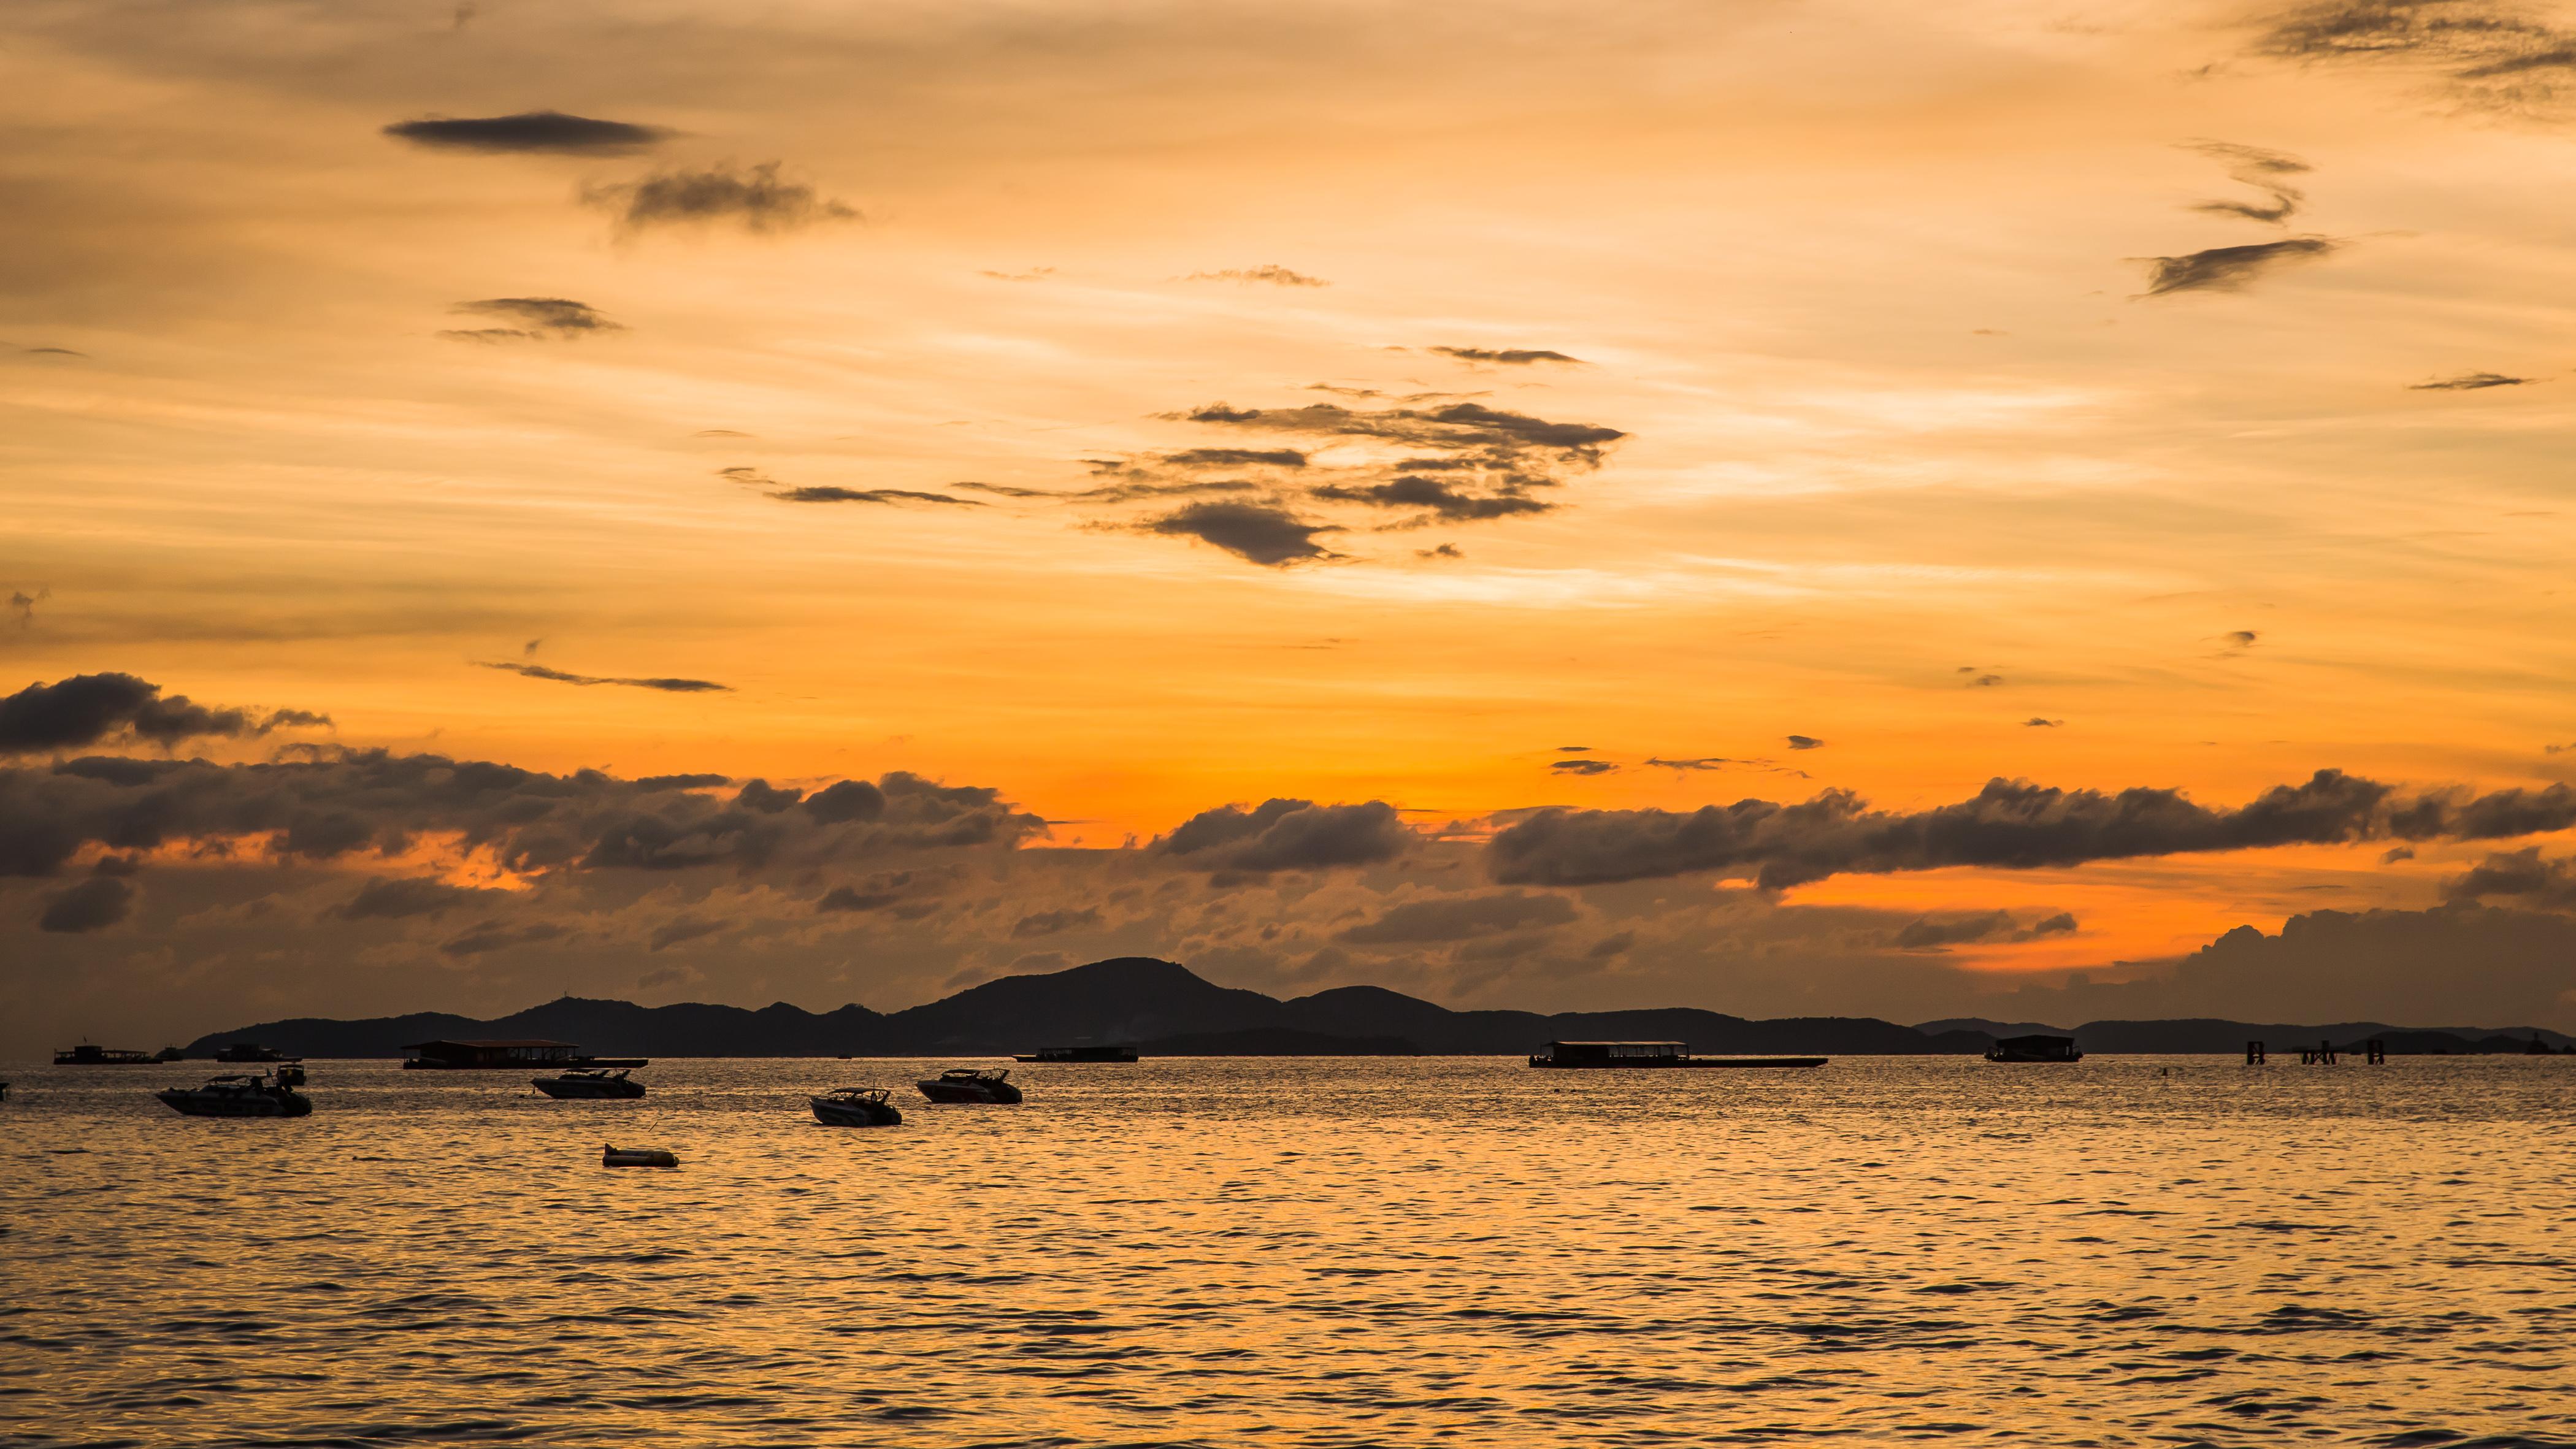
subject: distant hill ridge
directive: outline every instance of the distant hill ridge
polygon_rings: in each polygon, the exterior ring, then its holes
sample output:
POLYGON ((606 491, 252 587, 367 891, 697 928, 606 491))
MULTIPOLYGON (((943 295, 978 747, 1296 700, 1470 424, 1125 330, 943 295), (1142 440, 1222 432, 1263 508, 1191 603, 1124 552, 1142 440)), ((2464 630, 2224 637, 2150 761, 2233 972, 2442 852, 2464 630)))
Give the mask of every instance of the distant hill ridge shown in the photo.
MULTIPOLYGON (((299 1017, 211 1033, 189 1044, 191 1056, 247 1041, 314 1058, 393 1057, 408 1043, 434 1039, 542 1038, 574 1042, 593 1054, 689 1057, 996 1055, 1044 1046, 1125 1043, 1171 1055, 1520 1054, 1557 1039, 1681 1040, 1697 1053, 1903 1055, 1983 1052, 2003 1024, 1964 1020, 1909 1027, 1871 1018, 1821 1017, 1757 1021, 1691 1008, 1549 1014, 1515 1011, 1456 1011, 1379 987, 1342 987, 1288 1000, 1212 984, 1177 963, 1129 956, 1050 973, 1000 978, 921 1006, 886 1014, 853 1004, 820 1014, 782 1003, 756 1009, 698 1003, 654 1007, 569 996, 493 1020, 431 1012, 351 1021, 299 1017)), ((2340 1043, 2373 1035, 2391 1038, 2390 1048, 2467 1051, 2491 1032, 2460 1033, 2458 1046, 2398 1047, 2399 1029, 2364 1023, 2302 1028, 2196 1021, 2164 1023, 2094 1023, 2073 1032, 2088 1051, 2238 1051, 2249 1038, 2266 1039, 2276 1051, 2329 1037, 2340 1043), (2109 1045, 2113 1039, 2174 1045, 2109 1045)), ((2564 1049, 2570 1039, 2543 1031, 2540 1037, 2564 1049)), ((2534 1033, 2516 1028, 2513 1050, 2534 1033)))

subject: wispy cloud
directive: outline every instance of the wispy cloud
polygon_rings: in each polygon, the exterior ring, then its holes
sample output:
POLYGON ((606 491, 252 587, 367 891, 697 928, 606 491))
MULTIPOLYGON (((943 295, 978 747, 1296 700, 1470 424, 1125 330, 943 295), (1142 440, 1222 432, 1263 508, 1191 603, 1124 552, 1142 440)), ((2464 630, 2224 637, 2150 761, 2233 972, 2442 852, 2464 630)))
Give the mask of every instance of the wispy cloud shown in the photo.
POLYGON ((2285 223, 2299 208, 2304 194, 2284 178, 2312 170, 2307 162, 2286 153, 2227 142, 2206 140, 2185 143, 2185 147, 2223 163, 2232 179, 2267 193, 2269 201, 2261 203, 2220 199, 2197 204, 2193 210, 2273 224, 2285 223))
POLYGON ((2149 269, 2149 284, 2144 296, 2153 297, 2189 291, 2238 291, 2259 277, 2286 264, 2323 257, 2338 249, 2343 243, 2326 237, 2301 237, 2272 242, 2212 248, 2184 255, 2143 258, 2149 269))
POLYGON ((1258 267, 1194 272, 1177 279, 1183 281, 1220 281, 1240 283, 1259 283, 1292 287, 1324 287, 1332 285, 1328 280, 1300 273, 1277 264, 1265 264, 1258 267))
POLYGON ((1260 503, 1212 501, 1197 503, 1140 525, 1143 531, 1161 535, 1196 538, 1253 563, 1274 568, 1338 556, 1315 540, 1318 535, 1334 531, 1331 525, 1308 522, 1280 507, 1260 503))
POLYGON ((613 213, 621 230, 632 232, 658 226, 729 223, 755 234, 783 233, 823 223, 860 220, 861 212, 839 200, 823 196, 812 185, 782 178, 780 162, 769 161, 740 170, 724 162, 699 170, 677 170, 658 173, 636 182, 586 186, 582 199, 613 213))
POLYGON ((1427 350, 1471 363, 1506 365, 1529 365, 1543 363, 1582 365, 1582 360, 1558 351, 1535 349, 1493 349, 1469 347, 1435 346, 1427 350))
POLYGON ((582 675, 530 663, 515 661, 477 661, 478 667, 514 673, 529 678, 587 687, 603 685, 630 687, 670 693, 733 692, 730 686, 706 680, 670 677, 611 677, 582 675))
POLYGON ((588 304, 571 299, 550 297, 490 298, 456 303, 451 310, 457 313, 501 317, 517 322, 518 326, 443 330, 437 335, 459 341, 498 342, 553 338, 570 339, 626 329, 588 304))
POLYGON ((2543 379, 2512 376, 2482 371, 2410 385, 2410 390, 2466 391, 2535 384, 2543 379))

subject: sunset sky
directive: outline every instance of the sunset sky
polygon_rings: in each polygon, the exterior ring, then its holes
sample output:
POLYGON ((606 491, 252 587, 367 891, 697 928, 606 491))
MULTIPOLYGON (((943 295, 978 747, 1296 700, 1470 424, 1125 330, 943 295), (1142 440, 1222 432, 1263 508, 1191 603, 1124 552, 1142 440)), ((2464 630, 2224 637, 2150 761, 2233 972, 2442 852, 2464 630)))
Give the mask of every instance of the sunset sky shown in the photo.
POLYGON ((91 1038, 145 1047, 276 1015, 511 1010, 560 994, 896 1009, 1005 972, 1146 953, 1279 995, 1367 981, 1462 1006, 1702 1006, 1749 1015, 2231 1016, 2576 1027, 2576 518, 2568 475, 2576 396, 2576 14, 2468 0, 2331 0, 2322 6, 1800 3, 1381 5, 15 0, 0 22, 0 989, 0 1056, 91 1038), (497 762, 542 776, 469 801, 444 761, 497 762), (1681 814, 1741 801, 1822 802, 1807 815, 1681 814), (119 774, 91 756, 211 762, 119 774), (1993 779, 2107 797, 1988 793, 1993 779))

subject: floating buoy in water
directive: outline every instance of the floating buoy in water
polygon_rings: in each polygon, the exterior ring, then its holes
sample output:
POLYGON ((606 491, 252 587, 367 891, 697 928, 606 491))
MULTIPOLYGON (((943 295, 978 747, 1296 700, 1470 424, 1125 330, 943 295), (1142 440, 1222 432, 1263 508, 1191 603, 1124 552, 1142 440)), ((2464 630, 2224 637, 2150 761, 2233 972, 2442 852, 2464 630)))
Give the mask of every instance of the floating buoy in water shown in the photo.
POLYGON ((602 1167, 647 1167, 674 1168, 679 1165, 677 1157, 670 1151, 652 1148, 618 1148, 612 1145, 604 1145, 602 1167))

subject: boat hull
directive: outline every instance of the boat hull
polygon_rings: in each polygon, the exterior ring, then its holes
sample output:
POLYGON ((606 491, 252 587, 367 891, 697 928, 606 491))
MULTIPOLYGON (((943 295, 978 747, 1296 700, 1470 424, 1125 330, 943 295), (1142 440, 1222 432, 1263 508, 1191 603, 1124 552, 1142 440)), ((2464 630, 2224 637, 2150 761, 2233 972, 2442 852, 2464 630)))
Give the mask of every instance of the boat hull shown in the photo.
POLYGON ((2065 1055, 2040 1055, 1989 1051, 1983 1058, 1990 1063, 2009 1064, 2073 1064, 2082 1061, 2083 1053, 2077 1052, 2065 1055))
POLYGON ((603 1149, 602 1167, 617 1168, 635 1167, 650 1168, 676 1168, 679 1164, 675 1154, 663 1149, 618 1149, 610 1146, 603 1149))
POLYGON ((1673 1070, 1696 1069, 1802 1069, 1823 1067, 1829 1059, 1824 1057, 1774 1057, 1582 1060, 1571 1061, 1532 1057, 1528 1064, 1534 1068, 1557 1070, 1673 1070))
POLYGON ((301 1117, 311 1114, 312 1105, 309 1099, 295 1093, 266 1093, 254 1095, 211 1095, 197 1091, 169 1089, 155 1095, 167 1106, 183 1115, 202 1117, 301 1117))
POLYGON ((963 1085, 935 1080, 923 1080, 915 1084, 924 1097, 935 1103, 958 1104, 1019 1104, 1023 1099, 1019 1089, 1006 1083, 986 1085, 963 1085))
POLYGON ((549 1097, 560 1100, 630 1100, 643 1098, 647 1093, 643 1084, 630 1081, 605 1082, 536 1078, 531 1081, 537 1089, 549 1097))
POLYGON ((873 1127, 901 1125, 902 1119, 900 1111, 887 1103, 854 1103, 822 1097, 808 1097, 812 1112, 817 1121, 823 1125, 845 1127, 873 1127))

